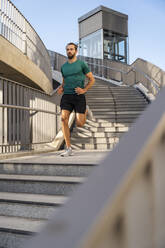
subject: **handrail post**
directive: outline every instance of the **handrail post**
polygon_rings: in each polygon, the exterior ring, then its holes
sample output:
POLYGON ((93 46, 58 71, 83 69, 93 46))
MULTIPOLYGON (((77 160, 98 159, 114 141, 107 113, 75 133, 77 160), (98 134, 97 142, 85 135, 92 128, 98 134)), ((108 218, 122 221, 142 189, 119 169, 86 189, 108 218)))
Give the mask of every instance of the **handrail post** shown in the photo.
POLYGON ((123 72, 121 70, 120 74, 121 72, 121 81, 123 84, 123 72))
MULTIPOLYGON (((0 144, 4 143, 3 142, 3 110, 4 109, 0 108, 0 144)), ((3 102, 3 81, 4 80, 0 79, 0 104, 4 103, 3 102)), ((2 147, 0 147, 0 153, 2 153, 2 147)))

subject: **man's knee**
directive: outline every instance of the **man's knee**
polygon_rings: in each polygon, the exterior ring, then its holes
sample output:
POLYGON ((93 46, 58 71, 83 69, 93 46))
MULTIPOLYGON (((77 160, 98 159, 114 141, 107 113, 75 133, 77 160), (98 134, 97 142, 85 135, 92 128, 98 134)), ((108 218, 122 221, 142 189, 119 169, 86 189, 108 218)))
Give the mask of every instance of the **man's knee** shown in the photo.
POLYGON ((83 127, 85 123, 85 121, 81 121, 77 120, 76 123, 77 126, 79 127, 83 127))
POLYGON ((67 124, 69 120, 70 119, 66 116, 61 116, 61 122, 65 124, 67 124))

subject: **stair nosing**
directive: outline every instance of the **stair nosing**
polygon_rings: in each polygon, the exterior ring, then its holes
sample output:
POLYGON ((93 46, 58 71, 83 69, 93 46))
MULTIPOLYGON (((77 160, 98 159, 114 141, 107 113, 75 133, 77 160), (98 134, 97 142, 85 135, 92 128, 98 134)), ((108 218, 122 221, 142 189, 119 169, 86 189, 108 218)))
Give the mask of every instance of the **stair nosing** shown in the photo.
POLYGON ((49 176, 31 175, 27 175, 11 174, 0 174, 0 180, 6 180, 23 181, 31 181, 38 182, 42 181, 47 182, 56 182, 71 183, 75 183, 84 182, 85 180, 85 178, 84 177, 80 177, 62 176, 49 176))
POLYGON ((31 235, 31 234, 39 232, 41 228, 41 225, 43 225, 47 222, 46 220, 42 220, 31 218, 18 217, 12 216, 6 216, 0 215, 0 231, 10 232, 15 233, 23 234, 27 234, 31 235), (28 227, 25 225, 26 223, 28 226, 28 227))
POLYGON ((38 194, 24 193, 6 192, 0 192, 0 202, 3 201, 28 203, 45 204, 63 204, 68 198, 68 197, 60 195, 52 195, 38 194))

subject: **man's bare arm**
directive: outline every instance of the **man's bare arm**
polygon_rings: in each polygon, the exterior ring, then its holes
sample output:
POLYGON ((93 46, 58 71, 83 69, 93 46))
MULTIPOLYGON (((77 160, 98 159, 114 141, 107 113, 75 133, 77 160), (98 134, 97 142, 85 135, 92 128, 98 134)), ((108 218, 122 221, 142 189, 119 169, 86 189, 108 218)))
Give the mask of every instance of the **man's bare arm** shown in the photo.
POLYGON ((92 73, 93 72, 90 72, 86 74, 87 79, 88 77, 88 82, 86 86, 85 85, 84 89, 86 93, 90 87, 91 88, 95 81, 95 79, 92 73))
POLYGON ((62 79, 62 83, 58 88, 57 92, 60 96, 64 91, 64 87, 63 89, 64 85, 64 78, 62 79))
POLYGON ((83 94, 87 92, 89 88, 91 88, 95 81, 94 77, 93 76, 92 72, 90 72, 86 74, 87 79, 88 77, 88 82, 86 86, 85 85, 84 89, 77 87, 75 90, 77 94, 83 94))

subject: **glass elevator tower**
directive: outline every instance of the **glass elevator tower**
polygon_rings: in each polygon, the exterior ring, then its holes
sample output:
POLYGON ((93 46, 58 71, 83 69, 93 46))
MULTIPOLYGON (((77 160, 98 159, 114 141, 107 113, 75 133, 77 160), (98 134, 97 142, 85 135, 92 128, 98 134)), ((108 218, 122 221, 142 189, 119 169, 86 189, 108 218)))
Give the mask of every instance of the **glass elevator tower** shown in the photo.
POLYGON ((126 15, 103 6, 100 6, 95 9, 89 12, 78 19, 79 27, 79 55, 84 56, 95 58, 104 59, 109 59, 126 63, 128 63, 128 16, 126 15))

